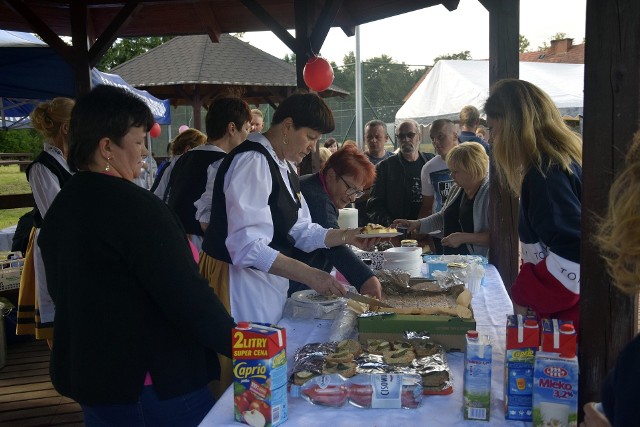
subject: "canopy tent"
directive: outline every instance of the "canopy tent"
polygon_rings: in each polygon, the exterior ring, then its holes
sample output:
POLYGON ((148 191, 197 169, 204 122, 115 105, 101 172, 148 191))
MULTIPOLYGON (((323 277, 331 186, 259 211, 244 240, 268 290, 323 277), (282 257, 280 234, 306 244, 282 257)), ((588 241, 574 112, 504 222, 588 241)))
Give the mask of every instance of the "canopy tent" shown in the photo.
MULTIPOLYGON (((475 105, 482 113, 485 102, 489 95, 489 60, 443 60, 437 62, 426 77, 415 90, 396 114, 396 124, 405 119, 414 119, 424 126, 439 118, 458 119, 460 110, 466 105, 475 105)), ((583 106, 584 64, 545 63, 537 62, 520 62, 520 79, 533 83, 549 94, 562 114, 572 116, 582 114, 583 106)))
MULTIPOLYGON (((38 102, 60 96, 75 97, 76 89, 72 69, 57 53, 43 42, 30 34, 0 30, 0 97, 2 101, 0 105, 0 111, 3 120, 2 127, 8 127, 9 121, 4 120, 5 117, 13 117, 22 118, 31 111, 38 102)), ((151 110, 156 121, 161 124, 170 124, 170 106, 168 100, 161 100, 154 97, 147 92, 133 88, 118 75, 100 72, 94 68, 91 73, 92 85, 106 84, 121 87, 135 94, 145 101, 151 110)))

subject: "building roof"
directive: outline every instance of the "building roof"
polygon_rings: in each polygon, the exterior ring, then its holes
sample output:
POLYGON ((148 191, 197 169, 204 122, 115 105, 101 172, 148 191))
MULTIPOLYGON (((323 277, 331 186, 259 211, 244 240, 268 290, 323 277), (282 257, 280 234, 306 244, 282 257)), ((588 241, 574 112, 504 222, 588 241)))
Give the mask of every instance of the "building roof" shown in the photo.
POLYGON ((572 45, 573 39, 569 38, 557 40, 552 40, 549 48, 537 51, 520 53, 519 58, 520 62, 536 62, 561 63, 584 64, 585 44, 572 45))
MULTIPOLYGON (((207 35, 178 36, 159 46, 112 69, 135 87, 142 88, 159 97, 172 99, 173 104, 184 104, 197 93, 200 99, 211 98, 221 91, 234 92, 250 103, 276 103, 297 88, 295 65, 273 56, 233 36, 222 34, 218 43, 212 43, 207 35)), ((347 95, 346 91, 333 86, 322 96, 347 95)))

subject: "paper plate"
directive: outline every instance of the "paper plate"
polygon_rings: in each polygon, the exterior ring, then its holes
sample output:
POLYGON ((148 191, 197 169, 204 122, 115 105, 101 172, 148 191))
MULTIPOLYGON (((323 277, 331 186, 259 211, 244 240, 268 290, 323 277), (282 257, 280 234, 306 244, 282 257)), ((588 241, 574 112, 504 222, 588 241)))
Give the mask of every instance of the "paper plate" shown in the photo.
POLYGON ((304 303, 328 305, 335 304, 340 302, 345 298, 333 296, 330 297, 319 294, 314 290, 308 289, 310 290, 304 290, 293 293, 291 297, 293 300, 304 303))

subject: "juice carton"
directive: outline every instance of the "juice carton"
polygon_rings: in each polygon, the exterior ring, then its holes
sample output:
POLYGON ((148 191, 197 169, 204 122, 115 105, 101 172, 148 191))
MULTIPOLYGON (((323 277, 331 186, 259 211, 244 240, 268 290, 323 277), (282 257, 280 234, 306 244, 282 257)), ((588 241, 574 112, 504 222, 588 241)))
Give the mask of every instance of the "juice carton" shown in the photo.
POLYGON ((286 332, 284 328, 265 323, 239 322, 233 333, 232 348, 233 356, 234 393, 234 417, 236 421, 259 427, 274 427, 284 422, 288 418, 287 407, 287 371, 286 348, 286 332))
POLYGON ((535 355, 535 362, 533 396, 533 427, 549 426, 560 427, 577 427, 578 397, 578 383, 579 369, 577 357, 563 357, 556 353, 540 352, 535 355))
POLYGON ((479 336, 477 331, 468 331, 466 339, 466 349, 464 365, 465 369, 464 374, 464 389, 463 393, 464 401, 464 419, 489 421, 490 415, 491 377, 492 353, 492 347, 488 336, 479 336))
POLYGON ((576 332, 572 321, 566 321, 554 319, 542 319, 542 342, 541 347, 544 352, 558 353, 564 357, 572 357, 576 355, 576 332))
POLYGON ((540 336, 538 321, 536 316, 511 315, 507 317, 506 335, 507 333, 505 363, 505 391, 504 395, 505 403, 505 418, 515 420, 532 421, 532 404, 533 374, 535 358, 535 354, 539 348, 540 336))

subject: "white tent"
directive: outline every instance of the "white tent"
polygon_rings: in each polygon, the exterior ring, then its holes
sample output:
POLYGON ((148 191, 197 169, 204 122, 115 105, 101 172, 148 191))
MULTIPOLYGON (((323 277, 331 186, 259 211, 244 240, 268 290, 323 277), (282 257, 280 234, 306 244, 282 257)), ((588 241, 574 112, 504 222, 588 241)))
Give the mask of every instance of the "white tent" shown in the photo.
MULTIPOLYGON (((438 118, 458 119, 459 111, 466 105, 474 105, 482 112, 486 100, 489 94, 489 62, 485 60, 442 60, 437 63, 418 87, 396 114, 396 125, 403 119, 411 118, 426 126, 438 118)), ((562 114, 573 116, 583 113, 584 64, 545 63, 539 62, 520 62, 520 79, 531 82, 549 94, 562 114)))

